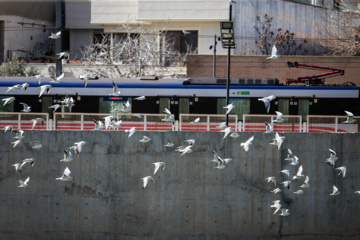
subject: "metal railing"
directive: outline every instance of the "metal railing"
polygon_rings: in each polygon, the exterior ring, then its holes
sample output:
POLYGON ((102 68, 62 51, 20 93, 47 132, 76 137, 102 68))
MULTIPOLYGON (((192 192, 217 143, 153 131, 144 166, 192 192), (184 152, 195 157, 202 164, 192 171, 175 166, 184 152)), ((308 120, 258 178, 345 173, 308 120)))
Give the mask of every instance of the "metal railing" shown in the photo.
POLYGON ((332 115, 334 116, 324 115, 308 115, 307 118, 307 125, 306 132, 332 132, 336 133, 343 132, 359 132, 360 117, 352 117, 357 121, 354 123, 344 123, 348 117, 344 116, 340 116, 332 115))
MULTIPOLYGON (((222 115, 216 114, 212 115, 204 114, 180 114, 179 119, 179 131, 217 131, 221 130, 221 129, 217 127, 222 123, 226 121, 226 115, 222 115), (198 117, 201 120, 197 123, 194 123, 194 122, 198 117)), ((234 131, 239 131, 238 120, 238 116, 236 115, 229 115, 229 119, 228 124, 234 131)))
MULTIPOLYGON (((273 131, 278 132, 331 132, 335 133, 344 132, 360 132, 360 116, 352 118, 357 121, 350 124, 345 122, 347 116, 311 115, 307 115, 307 122, 302 122, 300 115, 282 115, 286 122, 280 123, 274 122, 276 115, 243 114, 243 122, 238 121, 238 115, 229 115, 229 126, 233 131, 246 132, 265 132, 266 127, 264 123, 267 122, 273 127, 273 131)), ((180 114, 179 121, 164 121, 167 114, 146 114, 124 113, 116 113, 117 120, 122 120, 121 127, 116 129, 107 129, 109 130, 122 131, 134 127, 138 130, 143 131, 220 131, 219 125, 225 122, 226 115, 188 114, 180 114), (192 123, 196 118, 200 118, 198 123, 192 123)), ((104 118, 111 114, 103 113, 68 113, 54 112, 53 119, 49 119, 49 113, 0 112, 0 130, 6 126, 12 125, 14 129, 32 129, 33 122, 32 119, 37 118, 42 118, 45 120, 44 125, 36 124, 33 130, 95 130, 95 125, 94 121, 100 120, 104 122, 104 118)))
POLYGON ((0 112, 0 129, 2 129, 6 126, 12 125, 14 130, 15 129, 32 129, 33 123, 32 119, 39 118, 43 118, 44 120, 44 125, 37 123, 33 129, 36 130, 51 130, 51 123, 49 123, 49 114, 47 113, 37 113, 9 112, 0 112))
POLYGON ((281 123, 274 122, 276 115, 270 115, 250 114, 243 114, 243 121, 241 131, 244 132, 265 132, 266 128, 265 121, 273 127, 273 131, 278 132, 303 132, 307 129, 303 127, 302 120, 302 115, 283 115, 282 117, 285 121, 281 123))

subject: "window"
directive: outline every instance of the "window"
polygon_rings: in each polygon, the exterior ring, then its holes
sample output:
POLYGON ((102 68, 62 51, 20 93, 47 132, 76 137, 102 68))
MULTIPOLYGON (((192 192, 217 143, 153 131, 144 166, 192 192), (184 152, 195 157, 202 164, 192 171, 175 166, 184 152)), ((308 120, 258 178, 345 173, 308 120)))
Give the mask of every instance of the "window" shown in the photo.
MULTIPOLYGON (((250 99, 242 98, 230 98, 229 102, 234 104, 235 106, 235 108, 230 111, 229 115, 238 115, 238 120, 243 120, 243 114, 249 114, 250 112, 250 99)), ((226 106, 226 99, 224 98, 219 98, 217 102, 217 114, 226 114, 226 112, 227 110, 223 107, 226 106)))
POLYGON ((198 31, 188 31, 191 33, 186 35, 181 31, 169 31, 161 35, 161 62, 166 66, 180 66, 184 64, 183 57, 190 53, 197 53, 198 41, 198 31))

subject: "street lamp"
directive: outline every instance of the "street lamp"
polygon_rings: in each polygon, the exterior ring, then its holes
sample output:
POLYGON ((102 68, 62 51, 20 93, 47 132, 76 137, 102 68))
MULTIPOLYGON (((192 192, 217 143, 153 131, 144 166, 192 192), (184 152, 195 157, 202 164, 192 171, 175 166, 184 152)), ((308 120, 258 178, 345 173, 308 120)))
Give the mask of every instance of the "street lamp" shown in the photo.
POLYGON ((215 33, 214 38, 214 45, 211 45, 209 48, 210 50, 213 49, 213 78, 216 78, 216 49, 217 41, 221 41, 220 37, 217 38, 217 36, 215 33))
MULTIPOLYGON (((232 3, 230 3, 229 8, 229 21, 227 22, 222 22, 220 23, 221 33, 221 37, 222 47, 228 49, 227 64, 227 79, 226 90, 227 88, 226 97, 226 105, 229 105, 229 97, 230 77, 230 52, 231 48, 236 48, 234 36, 234 31, 231 12, 232 14, 232 3)), ((228 126, 228 112, 226 115, 226 126, 228 126)))

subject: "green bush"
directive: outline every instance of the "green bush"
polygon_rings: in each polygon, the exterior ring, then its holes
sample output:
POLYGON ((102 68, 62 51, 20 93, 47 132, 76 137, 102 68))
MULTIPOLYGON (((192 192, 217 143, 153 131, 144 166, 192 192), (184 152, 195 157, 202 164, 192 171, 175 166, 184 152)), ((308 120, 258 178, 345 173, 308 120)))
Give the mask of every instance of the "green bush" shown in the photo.
POLYGON ((0 76, 14 76, 19 77, 32 76, 36 75, 40 73, 40 71, 32 66, 28 69, 26 69, 25 61, 17 57, 16 56, 13 60, 8 63, 5 63, 0 66, 0 76))

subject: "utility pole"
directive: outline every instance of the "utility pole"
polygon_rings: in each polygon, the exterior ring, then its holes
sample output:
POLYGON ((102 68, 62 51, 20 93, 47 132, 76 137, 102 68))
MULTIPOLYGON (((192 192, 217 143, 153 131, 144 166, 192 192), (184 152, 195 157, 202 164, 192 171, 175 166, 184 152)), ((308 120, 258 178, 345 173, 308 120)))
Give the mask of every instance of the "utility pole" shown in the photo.
MULTIPOLYGON (((60 76, 62 73, 62 60, 57 58, 57 53, 60 53, 62 50, 62 38, 60 38, 55 40, 55 47, 56 71, 56 77, 60 76)), ((56 3, 56 32, 59 31, 63 30, 62 12, 63 12, 62 0, 57 0, 56 3)))

